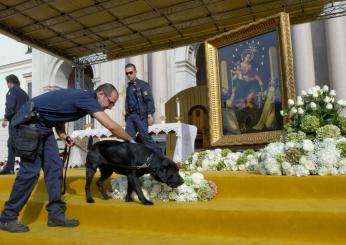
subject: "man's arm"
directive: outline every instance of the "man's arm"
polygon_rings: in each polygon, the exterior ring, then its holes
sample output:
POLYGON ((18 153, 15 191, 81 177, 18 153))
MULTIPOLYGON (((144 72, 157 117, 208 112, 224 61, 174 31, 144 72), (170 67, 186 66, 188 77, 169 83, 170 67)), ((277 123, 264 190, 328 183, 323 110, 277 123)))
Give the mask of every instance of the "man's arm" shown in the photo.
POLYGON ((17 91, 13 89, 12 89, 7 93, 6 98, 5 113, 4 118, 8 121, 10 121, 14 114, 15 114, 15 110, 17 101, 17 91))
POLYGON ((100 112, 95 112, 93 115, 94 118, 98 121, 106 128, 112 132, 112 135, 120 139, 122 139, 126 141, 133 142, 133 140, 125 131, 120 125, 115 122, 104 112, 98 111, 100 112))
POLYGON ((155 111, 155 106, 150 85, 148 83, 144 82, 143 87, 144 85, 143 92, 143 97, 145 104, 146 102, 148 117, 148 125, 150 126, 154 124, 154 120, 153 115, 155 111))
POLYGON ((64 142, 65 145, 69 146, 73 146, 74 144, 74 142, 72 138, 66 134, 65 125, 65 123, 60 123, 55 126, 55 130, 60 139, 64 142))

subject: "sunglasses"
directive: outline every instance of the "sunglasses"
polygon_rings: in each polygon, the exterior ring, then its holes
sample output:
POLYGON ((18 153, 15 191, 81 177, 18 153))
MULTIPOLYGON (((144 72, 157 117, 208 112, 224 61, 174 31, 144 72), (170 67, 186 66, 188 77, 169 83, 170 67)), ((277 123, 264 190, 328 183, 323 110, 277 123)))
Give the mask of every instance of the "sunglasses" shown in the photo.
POLYGON ((109 103, 109 105, 114 106, 116 102, 117 101, 113 101, 106 95, 105 95, 109 103))
POLYGON ((129 71, 129 72, 124 73, 127 75, 133 74, 133 71, 129 71))

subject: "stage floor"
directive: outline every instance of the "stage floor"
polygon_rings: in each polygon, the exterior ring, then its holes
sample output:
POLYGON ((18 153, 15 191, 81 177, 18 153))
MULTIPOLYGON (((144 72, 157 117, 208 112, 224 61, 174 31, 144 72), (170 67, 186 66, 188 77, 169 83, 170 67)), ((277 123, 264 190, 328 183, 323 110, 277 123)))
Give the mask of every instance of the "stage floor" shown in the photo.
MULTIPOLYGON (((214 181, 218 187, 218 195, 211 202, 165 202, 155 201, 155 206, 145 206, 138 203, 129 203, 119 200, 102 200, 94 182, 92 188, 96 203, 92 204, 86 203, 84 195, 85 169, 68 169, 67 193, 63 196, 68 205, 67 216, 78 218, 81 222, 81 227, 69 229, 63 228, 48 228, 46 224, 47 220, 45 208, 47 198, 42 175, 36 188, 33 193, 30 201, 21 214, 21 220, 31 228, 30 233, 20 234, 11 234, 0 231, 0 239, 3 244, 155 244, 161 243, 172 244, 310 244, 346 244, 346 176, 310 176, 306 177, 264 176, 246 172, 204 172, 206 179, 214 181)), ((0 176, 0 205, 2 206, 8 197, 15 176, 0 176)))

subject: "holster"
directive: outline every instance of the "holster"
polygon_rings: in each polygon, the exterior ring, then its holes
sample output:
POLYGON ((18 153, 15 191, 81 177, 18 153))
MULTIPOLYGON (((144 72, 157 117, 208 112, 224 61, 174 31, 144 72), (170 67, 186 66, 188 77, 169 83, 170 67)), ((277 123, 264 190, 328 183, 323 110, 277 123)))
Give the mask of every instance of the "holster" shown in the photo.
POLYGON ((15 152, 15 156, 21 157, 23 159, 32 161, 36 159, 37 155, 42 153, 41 140, 42 136, 41 135, 40 130, 33 126, 25 125, 19 125, 16 129, 16 136, 14 144, 15 152))
POLYGON ((16 113, 11 120, 11 124, 13 127, 17 127, 19 125, 23 124, 27 124, 36 120, 38 120, 39 116, 37 112, 35 111, 34 104, 32 101, 29 101, 23 105, 16 113))

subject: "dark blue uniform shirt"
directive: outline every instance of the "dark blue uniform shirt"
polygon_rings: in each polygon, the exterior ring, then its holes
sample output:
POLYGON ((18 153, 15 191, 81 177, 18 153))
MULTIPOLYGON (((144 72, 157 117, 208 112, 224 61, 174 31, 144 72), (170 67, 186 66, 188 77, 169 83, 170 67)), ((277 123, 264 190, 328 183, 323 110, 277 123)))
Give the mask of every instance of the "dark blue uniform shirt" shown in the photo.
POLYGON ((135 82, 129 82, 129 85, 127 91, 127 96, 128 94, 127 100, 128 104, 129 112, 134 112, 138 113, 139 111, 138 101, 137 98, 136 94, 137 92, 135 84, 135 82))
POLYGON ((19 87, 21 86, 16 85, 10 89, 6 95, 6 99, 5 112, 4 118, 6 118, 9 122, 13 116, 25 102, 29 100, 29 98, 26 92, 19 87))
POLYGON ((92 90, 70 89, 62 89, 45 93, 34 98, 32 100, 34 103, 36 112, 39 112, 40 117, 40 121, 46 124, 54 125, 56 123, 61 123, 73 121, 77 120, 87 114, 91 114, 104 110, 98 102, 97 99, 96 92, 92 90))
POLYGON ((150 85, 146 82, 142 80, 138 79, 137 78, 134 82, 130 82, 128 83, 126 99, 125 104, 126 110, 126 114, 135 113, 139 114, 141 118, 147 118, 148 113, 149 114, 154 114, 155 110, 154 102, 150 85))

